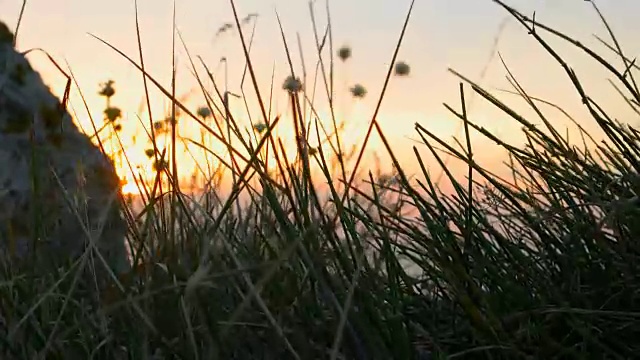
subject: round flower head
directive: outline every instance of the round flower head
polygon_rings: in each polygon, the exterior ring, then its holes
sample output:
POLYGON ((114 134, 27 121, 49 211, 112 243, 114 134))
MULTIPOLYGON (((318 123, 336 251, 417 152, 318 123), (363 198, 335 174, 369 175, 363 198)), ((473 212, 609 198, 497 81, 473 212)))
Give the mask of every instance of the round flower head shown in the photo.
POLYGON ((202 106, 197 109, 197 115, 204 119, 206 119, 212 115, 211 110, 206 106, 202 106))
POLYGON ((154 161, 153 166, 154 170, 157 171, 162 171, 168 168, 169 163, 165 160, 157 160, 159 161, 154 161))
POLYGON ((257 123, 259 124, 256 124, 252 127, 259 133, 260 133, 264 132, 267 128, 266 124, 262 123, 257 123))
POLYGON ((107 82, 102 84, 102 87, 99 93, 99 95, 109 98, 113 96, 115 94, 115 90, 113 86, 114 82, 113 80, 108 80, 107 82))
POLYGON ((149 158, 153 157, 155 152, 154 153, 154 149, 146 149, 145 151, 145 155, 149 158))
POLYGON ((402 61, 395 63, 395 74, 398 76, 405 76, 409 74, 410 70, 410 68, 408 64, 402 61))
POLYGON ((337 53, 338 57, 343 61, 344 61, 348 60, 351 56, 352 55, 352 51, 351 48, 345 45, 340 48, 337 53))
POLYGON ((162 121, 155 121, 153 124, 155 132, 156 131, 163 131, 165 127, 164 126, 164 122, 162 121))
POLYGON ((295 93, 299 92, 302 88, 302 84, 299 79, 292 76, 288 76, 285 81, 283 85, 283 89, 286 90, 291 93, 295 93))
POLYGON ((367 94, 367 90, 360 84, 355 84, 350 90, 352 94, 352 96, 358 98, 362 98, 367 94))
POLYGON ((104 112, 106 119, 111 122, 115 122, 117 119, 121 118, 122 114, 120 109, 116 107, 110 107, 106 109, 105 108, 104 112))

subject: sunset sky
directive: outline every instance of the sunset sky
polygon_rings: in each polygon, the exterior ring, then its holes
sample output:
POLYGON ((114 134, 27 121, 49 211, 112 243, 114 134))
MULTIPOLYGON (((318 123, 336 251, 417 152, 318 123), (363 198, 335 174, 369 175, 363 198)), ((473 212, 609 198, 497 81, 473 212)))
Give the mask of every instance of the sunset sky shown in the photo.
MULTIPOLYGON (((584 112, 563 71, 504 9, 490 0, 417 0, 398 59, 411 65, 411 76, 392 79, 379 116, 379 121, 402 158, 410 163, 416 122, 446 139, 459 134, 459 122, 442 106, 443 101, 458 109, 458 79, 446 70, 451 67, 490 90, 509 89, 505 69, 497 55, 491 56, 494 45, 518 80, 531 95, 554 101, 578 117, 584 112)), ((144 94, 141 74, 122 57, 87 33, 93 34, 109 42, 138 61, 133 0, 28 0, 18 37, 18 49, 43 48, 65 68, 67 62, 77 79, 94 118, 101 121, 105 101, 97 95, 100 83, 112 78, 117 84, 113 103, 123 109, 123 134, 140 133, 140 125, 136 117, 144 94)), ((360 144, 378 98, 410 1, 406 0, 329 0, 335 47, 350 45, 354 56, 345 64, 336 64, 336 86, 339 91, 337 110, 347 118, 349 130, 344 135, 348 142, 360 144), (350 98, 345 89, 359 82, 369 90, 365 98, 357 101, 350 98)), ((268 99, 272 69, 275 65, 274 90, 277 96, 272 113, 288 116, 287 98, 281 86, 289 71, 276 16, 280 16, 297 73, 302 73, 296 33, 300 34, 307 71, 312 74, 317 58, 308 0, 235 0, 239 17, 257 12, 256 34, 251 52, 262 95, 268 99)), ((178 0, 176 25, 184 37, 189 54, 202 56, 222 84, 223 72, 218 59, 228 58, 230 91, 239 93, 244 61, 237 32, 231 31, 216 37, 216 30, 227 22, 234 22, 229 0, 178 0)), ((514 0, 505 2, 531 16, 535 10, 537 20, 567 33, 612 59, 612 53, 598 43, 593 34, 611 41, 591 4, 582 0, 514 0)), ((148 71, 170 90, 173 0, 138 0, 141 37, 148 71)), ((599 0, 597 4, 611 24, 628 57, 635 58, 640 51, 637 36, 640 32, 640 0, 599 0)), ((584 55, 543 33, 575 69, 595 99, 619 110, 624 106, 606 80, 611 77, 584 55)), ((468 90, 470 119, 503 137, 516 140, 519 127, 468 90)), ((28 57, 57 95, 62 95, 65 79, 41 53, 32 53, 28 57)), ((177 94, 183 95, 196 86, 184 48, 178 39, 176 44, 178 68, 177 94)), ((0 19, 14 29, 23 0, 0 0, 0 19)), ((475 137, 476 151, 481 159, 493 163, 501 160, 486 140, 475 137)), ((74 86, 71 102, 81 126, 89 126, 88 116, 74 86)), ((154 118, 162 118, 170 103, 155 90, 151 93, 154 118)), ((252 117, 260 121, 255 93, 248 78, 244 86, 252 117)), ((325 0, 315 0, 315 9, 320 33, 326 24, 325 0)), ((145 144, 128 147, 128 155, 140 164, 148 163, 144 155, 145 144)), ((495 93, 524 114, 529 114, 524 103, 514 95, 495 93)), ((184 104, 194 110, 205 101, 197 90, 184 104)), ((235 99, 237 115, 249 126, 242 102, 235 99)), ((547 108, 561 127, 568 122, 555 111, 547 108)), ((248 40, 254 23, 250 23, 242 29, 248 40)), ((194 131, 199 131, 192 122, 182 125, 194 131)), ((590 119, 582 125, 588 128, 594 125, 590 119)), ((148 124, 146 109, 140 116, 148 124)), ((322 87, 318 86, 318 96, 324 98, 322 87)), ((428 154, 426 147, 418 145, 420 150, 428 154)), ((319 115, 327 116, 326 107, 319 115)))

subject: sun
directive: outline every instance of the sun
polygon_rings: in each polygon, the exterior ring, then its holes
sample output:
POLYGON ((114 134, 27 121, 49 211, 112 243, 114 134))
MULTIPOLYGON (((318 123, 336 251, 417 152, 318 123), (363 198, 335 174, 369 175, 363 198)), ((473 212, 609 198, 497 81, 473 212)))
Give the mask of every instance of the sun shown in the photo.
POLYGON ((123 179, 122 182, 121 191, 123 195, 139 195, 140 193, 139 189, 136 183, 135 182, 131 182, 126 179, 123 179))

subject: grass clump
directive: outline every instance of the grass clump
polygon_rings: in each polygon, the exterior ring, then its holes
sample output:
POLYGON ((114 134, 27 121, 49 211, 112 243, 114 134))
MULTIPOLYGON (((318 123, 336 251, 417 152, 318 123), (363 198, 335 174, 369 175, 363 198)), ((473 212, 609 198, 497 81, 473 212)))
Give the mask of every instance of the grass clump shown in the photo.
MULTIPOLYGON (((446 107, 460 119, 466 132, 463 146, 455 148, 417 123, 415 129, 428 153, 413 149, 421 170, 411 175, 404 170, 373 116, 367 139, 376 131, 394 165, 394 174, 364 172, 358 169, 367 141, 356 151, 346 150, 340 140, 340 123, 332 118, 333 129, 326 129, 316 120, 305 74, 299 81, 292 67, 288 89, 296 138, 296 161, 289 161, 282 141, 273 134, 281 118, 272 116, 257 88, 247 42, 240 32, 248 70, 261 107, 253 128, 243 132, 228 108, 228 90, 202 91, 208 105, 194 114, 175 98, 175 89, 164 89, 143 67, 123 54, 152 83, 172 100, 172 120, 177 112, 200 123, 205 134, 224 144, 228 152, 215 154, 218 168, 206 163, 198 170, 207 184, 201 192, 182 192, 177 180, 175 149, 181 138, 174 121, 169 122, 167 147, 160 148, 153 120, 149 119, 149 159, 158 165, 154 182, 139 182, 143 212, 126 211, 134 269, 97 295, 83 296, 65 274, 77 271, 77 263, 37 278, 5 273, 0 288, 0 352, 8 358, 65 358, 198 359, 439 359, 450 358, 501 359, 634 358, 639 351, 640 315, 639 243, 640 137, 635 127, 611 119, 604 108, 588 95, 577 74, 546 41, 543 33, 575 45, 612 74, 629 106, 639 115, 640 95, 633 76, 639 68, 617 46, 611 46, 626 66, 620 70, 587 47, 495 0, 562 66, 591 117, 604 135, 604 141, 598 141, 582 129, 579 144, 564 138, 540 107, 542 100, 530 97, 509 72, 515 90, 539 116, 536 120, 524 118, 494 95, 452 70, 467 86, 460 85, 460 105, 446 107), (506 143, 468 119, 466 105, 469 88, 522 126, 525 146, 506 143), (508 156, 512 177, 505 180, 474 161, 470 132, 477 131, 502 147, 508 156), (426 170, 425 157, 434 157, 454 190, 445 194, 426 170), (468 164, 467 179, 457 179, 448 171, 442 151, 468 164), (223 196, 217 186, 223 170, 234 175, 230 193, 223 196), (310 175, 317 168, 322 176, 310 175)), ((319 56, 316 76, 333 79, 321 50, 331 37, 316 36, 319 56)), ((393 72, 408 75, 407 63, 389 69, 384 88, 393 72)), ((331 103, 333 81, 325 81, 324 89, 331 103)), ((351 56, 351 49, 336 52, 343 62, 351 56)), ((208 142, 191 139, 206 152, 208 142)), ((202 62, 210 81, 216 80, 202 62)))

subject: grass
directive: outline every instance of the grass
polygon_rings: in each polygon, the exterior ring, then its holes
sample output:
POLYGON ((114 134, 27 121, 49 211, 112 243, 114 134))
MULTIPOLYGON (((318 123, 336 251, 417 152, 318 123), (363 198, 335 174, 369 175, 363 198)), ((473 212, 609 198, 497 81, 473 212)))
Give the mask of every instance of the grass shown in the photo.
MULTIPOLYGON (((205 134, 225 144, 228 154, 215 154, 219 169, 201 163, 202 176, 211 180, 201 193, 182 192, 175 179, 175 157, 169 154, 181 137, 171 125, 169 150, 160 148, 151 117, 148 126, 153 160, 164 161, 153 184, 140 183, 143 212, 125 206, 134 261, 132 273, 119 275, 108 288, 86 295, 72 279, 79 267, 52 269, 48 276, 32 277, 6 272, 0 285, 0 308, 5 319, 0 328, 0 352, 5 358, 206 359, 463 359, 633 359, 640 350, 640 249, 639 244, 640 134, 636 128, 610 118, 606 110, 589 96, 569 64, 544 40, 548 37, 564 39, 610 72, 615 81, 615 95, 623 96, 635 114, 640 114, 640 93, 633 77, 639 67, 625 56, 611 33, 614 45, 604 42, 626 65, 622 68, 612 65, 591 49, 497 1, 493 1, 519 22, 564 70, 591 117, 578 120, 598 124, 606 139, 597 142, 584 129, 578 142, 567 140, 540 106, 562 107, 528 95, 509 71, 512 88, 539 116, 535 119, 524 118, 493 94, 460 74, 460 104, 445 106, 460 119, 465 136, 456 148, 416 123, 415 130, 423 145, 413 151, 422 168, 415 174, 405 173, 374 117, 366 136, 379 135, 397 171, 389 175, 361 171, 359 164, 367 142, 350 154, 340 141, 340 122, 334 118, 330 130, 311 120, 315 108, 307 90, 290 93, 298 154, 292 163, 273 130, 283 118, 272 118, 268 98, 259 92, 250 55, 250 40, 241 36, 247 64, 247 73, 260 104, 260 131, 243 132, 229 111, 223 90, 206 91, 195 58, 189 57, 211 114, 209 120, 192 112, 175 98, 175 87, 165 90, 145 69, 140 46, 139 63, 121 53, 144 74, 145 89, 155 85, 172 101, 171 121, 181 115, 199 122, 205 134), (507 144, 467 118, 466 102, 473 92, 521 125, 526 139, 524 147, 507 144), (500 178, 474 161, 471 131, 482 134, 502 147, 510 160, 511 178, 500 178), (423 164, 429 155, 436 159, 454 190, 450 193, 442 192, 423 164), (466 179, 455 179, 446 167, 448 155, 469 165, 466 179), (234 173, 233 189, 224 196, 218 191, 220 172, 234 173), (311 151, 309 142, 325 143, 311 151), (246 194, 247 203, 240 205, 239 194, 246 194), (311 176, 312 169, 319 169, 321 176, 311 176)), ((319 60, 314 76, 333 105, 333 47, 330 27, 316 35, 319 60), (322 51, 329 46, 329 60, 322 51)), ((393 67, 386 76, 385 84, 393 77, 393 67)), ((206 150, 207 142, 193 140, 206 150)), ((216 83, 208 68, 206 78, 216 83)), ((305 68, 303 85, 309 81, 305 68)))

